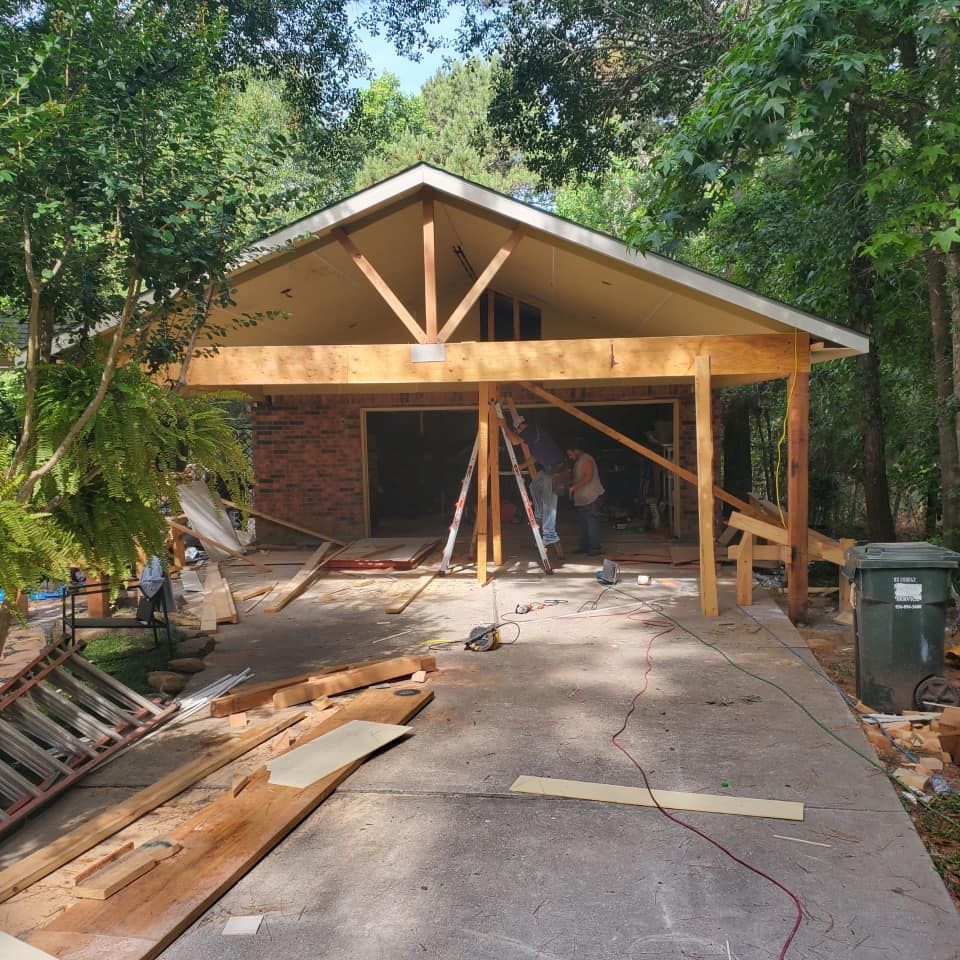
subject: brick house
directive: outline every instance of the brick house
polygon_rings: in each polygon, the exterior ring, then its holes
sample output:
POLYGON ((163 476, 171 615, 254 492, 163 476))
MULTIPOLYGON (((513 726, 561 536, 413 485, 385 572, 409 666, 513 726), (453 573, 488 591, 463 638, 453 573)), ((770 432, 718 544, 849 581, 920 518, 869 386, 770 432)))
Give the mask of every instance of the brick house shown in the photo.
MULTIPOLYGON (((193 389, 241 388, 252 397, 252 437, 257 509, 347 538, 380 533, 398 522, 438 537, 445 532, 460 476, 478 430, 490 434, 489 400, 495 391, 555 429, 576 431, 610 460, 600 470, 612 479, 627 514, 644 505, 677 536, 710 542, 701 567, 712 567, 715 494, 714 417, 710 396, 717 387, 784 377, 795 378, 790 420, 791 596, 806 598, 806 554, 798 532, 806 529, 807 386, 810 364, 866 351, 865 337, 666 258, 639 254, 614 239, 421 163, 290 226, 258 243, 233 273, 235 307, 216 309, 213 321, 230 327, 233 315, 282 311, 257 325, 232 327, 217 355, 193 359, 187 381, 193 389), (602 434, 576 421, 577 410, 608 427, 602 434)), ((480 445, 477 574, 484 577, 489 545, 498 563, 500 509, 488 512, 487 497, 499 502, 495 447, 480 445)))

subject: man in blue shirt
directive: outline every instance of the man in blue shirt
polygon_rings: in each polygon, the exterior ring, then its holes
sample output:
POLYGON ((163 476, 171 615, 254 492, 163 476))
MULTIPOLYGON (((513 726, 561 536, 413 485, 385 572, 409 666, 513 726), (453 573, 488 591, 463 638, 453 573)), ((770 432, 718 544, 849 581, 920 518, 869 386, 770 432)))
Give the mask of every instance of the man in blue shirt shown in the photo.
POLYGON ((516 422, 516 430, 512 430, 504 421, 500 421, 511 443, 515 445, 526 444, 538 468, 538 473, 529 486, 535 517, 541 526, 543 539, 552 563, 556 566, 562 562, 563 556, 556 528, 558 500, 553 478, 565 465, 564 453, 548 432, 540 424, 521 418, 516 422))

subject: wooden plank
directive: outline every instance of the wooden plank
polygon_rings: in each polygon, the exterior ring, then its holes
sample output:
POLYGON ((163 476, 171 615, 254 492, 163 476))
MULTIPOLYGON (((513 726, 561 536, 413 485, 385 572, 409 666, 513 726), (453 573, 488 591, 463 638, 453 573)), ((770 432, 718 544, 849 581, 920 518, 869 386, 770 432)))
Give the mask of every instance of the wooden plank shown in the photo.
POLYGON ((199 630, 203 633, 210 635, 215 634, 218 628, 217 607, 216 602, 212 594, 205 594, 202 601, 199 630))
POLYGON ((699 536, 700 562, 700 597, 702 614, 706 617, 715 617, 719 615, 719 607, 716 570, 715 536, 714 461, 714 445, 712 411, 711 361, 709 355, 697 357, 695 385, 699 536))
POLYGON ((314 552, 299 571, 285 584, 280 587, 277 597, 264 609, 269 613, 276 613, 307 590, 312 583, 320 576, 324 563, 333 557, 328 555, 330 544, 323 544, 314 552))
POLYGON ((175 843, 158 843, 140 847, 117 861, 107 865, 82 881, 74 885, 73 892, 75 896, 86 899, 99 900, 106 900, 152 869, 160 862, 179 853, 182 847, 175 843))
POLYGON ((385 608, 385 614, 398 614, 403 612, 433 581, 439 575, 439 562, 435 567, 417 579, 406 593, 385 608))
POLYGON ((358 385, 382 385, 541 381, 547 383, 649 379, 670 380, 692 378, 695 356, 710 354, 713 377, 721 387, 725 380, 747 371, 762 380, 786 376, 793 371, 792 336, 783 333, 746 336, 647 337, 524 341, 469 341, 446 343, 443 359, 432 362, 413 362, 409 344, 325 344, 221 347, 215 355, 193 357, 186 378, 192 388, 250 388, 358 385))
POLYGON ((265 513, 246 506, 242 506, 223 499, 223 503, 250 515, 304 534, 333 544, 343 546, 345 542, 320 532, 265 513))
MULTIPOLYGON (((795 624, 805 619, 808 602, 807 588, 809 584, 809 481, 809 373, 799 371, 793 376, 788 411, 788 455, 787 476, 789 515, 787 522, 791 555, 787 565, 787 597, 788 615, 795 624)), ((809 353, 808 337, 796 335, 799 350, 802 342, 802 352, 809 353)))
POLYGON ((477 482, 478 498, 475 528, 476 542, 476 556, 477 580, 483 586, 487 581, 488 538, 488 500, 489 478, 489 384, 484 382, 479 385, 478 410, 478 449, 477 482))
POLYGON ((501 435, 495 404, 497 397, 497 385, 491 384, 488 408, 488 433, 489 449, 488 454, 489 476, 490 531, 493 563, 499 566, 503 564, 502 532, 501 527, 501 500, 499 462, 500 439, 501 435))
POLYGON ((737 603, 742 606, 752 605, 753 582, 753 559, 754 537, 752 533, 745 532, 739 545, 736 572, 736 589, 737 603))
POLYGON ((655 806, 654 798, 666 809, 800 821, 804 820, 804 805, 800 802, 784 801, 660 790, 653 791, 653 798, 646 788, 622 786, 542 777, 520 776, 511 787, 511 791, 550 797, 561 797, 650 807, 655 806))
MULTIPOLYGON (((789 553, 788 548, 774 544, 758 544, 755 539, 752 548, 752 553, 754 564, 758 562, 768 562, 785 563, 789 553)), ((728 548, 728 560, 739 560, 739 545, 735 545, 728 548)))
POLYGON ((728 519, 728 523, 737 529, 747 532, 772 543, 784 546, 789 546, 789 535, 786 529, 763 520, 734 511, 728 519))
POLYGON ((438 316, 437 293, 435 208, 435 202, 432 191, 426 190, 422 200, 422 225, 423 247, 425 323, 427 342, 436 342, 438 335, 438 316))
POLYGON ((305 714, 300 712, 287 717, 275 719, 214 747, 124 800, 102 811, 0 873, 0 903, 8 899, 118 832, 130 823, 181 793, 195 783, 280 733, 304 718, 305 714))
POLYGON ((218 563, 212 562, 208 565, 204 587, 204 614, 201 620, 202 624, 209 619, 209 605, 212 604, 216 623, 239 623, 235 604, 227 582, 223 579, 218 563))
POLYGON ((411 313, 393 291, 379 273, 367 259, 344 230, 337 226, 330 233, 350 256, 357 267, 385 302, 419 343, 424 343, 427 339, 425 333, 411 313))
POLYGON ((233 600, 241 602, 261 596, 270 592, 277 586, 277 580, 273 582, 240 590, 236 590, 232 591, 233 600))
POLYGON ((472 309, 481 295, 485 291, 525 234, 527 229, 525 224, 517 224, 509 236, 474 282, 441 329, 438 337, 441 342, 447 342, 463 320, 472 309))
MULTIPOLYGON (((162 863, 107 901, 79 901, 30 937, 30 944, 63 960, 88 960, 107 956, 111 960, 153 960, 331 794, 363 761, 358 761, 300 791, 267 783, 266 768, 261 768, 237 797, 229 789, 168 836, 184 848, 177 856, 162 863)), ((433 698, 432 690, 420 688, 414 696, 397 697, 392 690, 365 691, 305 735, 302 743, 355 719, 405 724, 433 698)))
POLYGON ((133 841, 128 841, 120 846, 77 874, 74 879, 75 884, 82 882, 83 880, 104 868, 108 864, 114 862, 118 859, 134 849, 133 841))
POLYGON ((410 676, 419 670, 436 671, 436 657, 430 656, 404 656, 376 662, 368 665, 313 679, 306 682, 278 690, 273 696, 272 701, 275 709, 282 709, 302 703, 309 702, 323 696, 331 696, 379 683, 410 676))
POLYGON ((268 573, 272 572, 271 568, 256 561, 224 544, 214 540, 207 536, 200 538, 196 532, 168 518, 165 518, 167 525, 183 534, 187 534, 201 540, 202 543, 207 543, 226 553, 235 559, 239 560, 244 563, 251 565, 264 572, 268 573))
POLYGON ((231 692, 212 701, 210 707, 211 718, 223 718, 239 712, 250 710, 270 704, 274 693, 278 690, 325 676, 370 665, 379 661, 362 661, 340 664, 314 670, 309 673, 266 681, 244 684, 234 688, 231 692))
MULTIPOLYGON (((694 485, 698 485, 697 475, 662 456, 649 448, 635 441, 544 389, 532 383, 524 382, 523 387, 543 399, 573 416, 688 482, 694 485)), ((738 510, 751 512, 751 505, 728 493, 719 486, 713 485, 714 496, 732 505, 738 510)))

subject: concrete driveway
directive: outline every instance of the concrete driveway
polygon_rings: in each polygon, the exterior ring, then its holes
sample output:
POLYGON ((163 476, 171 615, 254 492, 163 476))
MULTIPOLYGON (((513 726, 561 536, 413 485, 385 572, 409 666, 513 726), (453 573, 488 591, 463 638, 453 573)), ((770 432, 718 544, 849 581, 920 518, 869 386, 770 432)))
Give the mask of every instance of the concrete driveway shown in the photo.
MULTIPOLYGON (((518 642, 487 654, 467 654, 459 643, 440 652, 435 700, 414 720, 414 736, 371 760, 162 955, 163 960, 207 960, 282 957, 286 960, 413 960, 420 957, 450 960, 583 960, 777 957, 794 919, 794 905, 784 893, 652 809, 510 794, 510 785, 520 773, 638 786, 639 774, 610 742, 643 678, 649 639, 663 628, 645 623, 650 611, 633 605, 582 618, 566 617, 601 594, 589 566, 569 566, 551 579, 521 565, 482 591, 466 577, 439 581, 401 616, 384 617, 381 600, 358 588, 354 603, 313 605, 307 596, 276 616, 257 614, 222 630, 207 678, 250 664, 262 679, 297 672, 314 663, 388 655, 430 639, 461 640, 472 626, 503 616, 523 623, 518 642), (225 937, 220 932, 228 916, 265 914, 254 937, 225 937), (510 614, 517 603, 554 598, 567 603, 521 617, 510 614)), ((652 643, 653 671, 623 740, 658 788, 804 801, 804 823, 701 814, 680 815, 795 892, 805 908, 801 928, 787 956, 812 960, 957 960, 960 941, 959 917, 898 799, 884 775, 832 738, 778 691, 731 668, 720 655, 681 630, 671 629, 652 643)), ((784 686, 827 726, 869 756, 873 753, 835 690, 800 662, 815 663, 801 639, 770 599, 750 609, 780 641, 735 607, 729 583, 722 583, 722 617, 710 623, 699 618, 694 574, 663 580, 664 568, 651 568, 652 586, 625 585, 632 595, 648 598, 747 669, 784 686)), ((613 591, 598 600, 603 608, 632 602, 613 591)))

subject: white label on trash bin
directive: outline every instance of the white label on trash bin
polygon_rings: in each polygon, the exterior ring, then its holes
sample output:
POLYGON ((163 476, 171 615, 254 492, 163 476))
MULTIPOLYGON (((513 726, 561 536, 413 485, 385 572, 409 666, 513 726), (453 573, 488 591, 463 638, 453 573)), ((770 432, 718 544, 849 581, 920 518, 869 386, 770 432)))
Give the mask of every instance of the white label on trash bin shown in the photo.
POLYGON ((906 578, 894 577, 894 593, 895 609, 918 609, 922 602, 922 583, 917 582, 915 578, 906 578))

